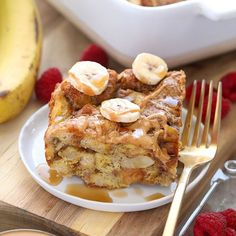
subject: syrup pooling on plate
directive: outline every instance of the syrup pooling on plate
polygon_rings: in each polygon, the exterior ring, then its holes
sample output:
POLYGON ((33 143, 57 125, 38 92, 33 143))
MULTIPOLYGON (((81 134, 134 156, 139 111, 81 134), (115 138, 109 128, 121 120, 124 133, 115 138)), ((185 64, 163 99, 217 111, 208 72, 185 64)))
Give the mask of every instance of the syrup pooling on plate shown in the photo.
MULTIPOLYGON (((102 188, 88 187, 82 184, 68 184, 65 189, 65 193, 85 199, 94 201, 105 202, 113 202, 112 198, 109 195, 109 190, 104 189, 102 188)), ((47 164, 41 164, 36 167, 37 171, 41 178, 49 184, 55 186, 60 184, 63 179, 63 177, 58 174, 56 170, 50 169, 47 164)), ((128 196, 128 193, 121 189, 119 190, 115 190, 111 191, 112 196, 118 198, 124 198, 128 196)), ((164 195, 160 193, 156 193, 143 198, 147 201, 150 201, 162 198, 164 195)), ((143 195, 143 191, 139 188, 135 188, 135 191, 136 195, 143 195)))
MULTIPOLYGON (((163 197, 165 197, 165 195, 161 193, 157 192, 157 193, 152 194, 145 197, 144 198, 145 201, 151 201, 162 198, 163 197)), ((144 194, 143 190, 142 189, 137 187, 138 188, 134 188, 134 191, 136 195, 140 195, 143 196, 144 194)))
POLYGON ((143 194, 143 190, 140 188, 138 187, 133 189, 136 194, 138 195, 142 195, 143 194))
MULTIPOLYGON (((93 201, 106 202, 113 202, 113 201, 109 194, 109 190, 102 188, 92 187, 88 187, 82 184, 69 184, 66 186, 65 193, 66 193, 74 196, 93 201)), ((123 198, 128 197, 128 193, 121 189, 120 190, 116 190, 110 191, 113 197, 119 198, 123 198)), ((150 201, 154 200, 159 199, 165 196, 164 194, 158 192, 148 196, 144 197, 145 202, 146 201, 150 201)), ((137 188, 137 191, 134 192, 138 195, 143 195, 143 191, 141 189, 137 188)))
POLYGON ((85 199, 94 201, 105 202, 113 202, 111 197, 109 195, 108 190, 101 188, 88 187, 82 184, 68 184, 66 187, 66 188, 65 192, 68 194, 79 197, 85 199))
POLYGON ((60 184, 63 179, 63 177, 59 175, 57 171, 49 168, 47 164, 41 164, 39 165, 38 165, 36 169, 41 178, 49 184, 55 186, 60 184))
POLYGON ((161 193, 155 193, 146 197, 145 198, 146 201, 151 201, 165 197, 165 195, 161 193))
POLYGON ((119 198, 124 198, 128 196, 128 193, 123 190, 113 190, 112 192, 112 196, 119 198))

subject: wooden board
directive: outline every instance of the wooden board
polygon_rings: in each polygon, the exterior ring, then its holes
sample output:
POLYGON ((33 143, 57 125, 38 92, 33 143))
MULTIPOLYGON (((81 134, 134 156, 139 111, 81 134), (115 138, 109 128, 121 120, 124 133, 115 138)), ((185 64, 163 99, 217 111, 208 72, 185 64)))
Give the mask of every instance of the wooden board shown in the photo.
POLYGON ((68 235, 73 236, 78 235, 75 231, 71 230, 67 227, 57 224, 53 223, 55 222, 33 214, 11 205, 7 204, 3 202, 0 202, 0 231, 10 230, 15 229, 23 228, 30 229, 35 229, 44 231, 49 232, 58 236, 68 235))
MULTIPOLYGON (((59 229, 61 228, 61 235, 72 235, 70 232, 66 233, 64 226, 82 235, 104 236, 102 235, 125 235, 129 236, 136 235, 156 235, 160 236, 162 232, 168 212, 169 205, 164 206, 151 210, 141 212, 127 213, 110 213, 94 211, 72 205, 65 202, 54 197, 45 191, 37 184, 33 180, 21 162, 18 150, 18 137, 20 129, 24 123, 32 113, 38 109, 41 105, 32 98, 32 100, 21 114, 15 119, 4 124, 0 125, 0 177, 1 181, 0 196, 0 201, 10 204, 9 210, 15 212, 19 216, 24 216, 33 213, 28 219, 37 222, 38 217, 43 220, 41 226, 48 230, 52 224, 59 229), (48 224, 45 224, 45 220, 50 220, 48 224)), ((91 42, 78 30, 53 9, 44 1, 37 1, 43 18, 44 30, 44 47, 41 67, 40 72, 51 66, 57 66, 65 73, 70 66, 79 59, 82 49, 91 42)), ((234 128, 236 125, 236 106, 234 105, 231 112, 223 122, 219 150, 217 157, 213 163, 207 175, 199 185, 185 198, 181 213, 182 216, 189 212, 192 206, 196 203, 200 196, 205 190, 210 178, 216 169, 222 165, 235 151, 236 147, 234 143, 236 138, 236 133, 234 128)), ((183 68, 186 72, 188 77, 188 83, 194 79, 200 79, 205 78, 208 80, 212 79, 216 81, 225 73, 236 69, 236 51, 224 55, 190 65, 183 68)), ((112 61, 110 67, 115 69, 121 71, 123 67, 112 61)))

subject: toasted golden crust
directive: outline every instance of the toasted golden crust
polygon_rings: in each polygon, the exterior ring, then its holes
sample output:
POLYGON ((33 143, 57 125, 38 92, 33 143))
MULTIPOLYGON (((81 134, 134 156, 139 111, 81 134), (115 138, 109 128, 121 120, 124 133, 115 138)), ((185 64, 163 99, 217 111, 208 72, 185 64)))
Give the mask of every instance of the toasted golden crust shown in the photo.
POLYGON ((177 71, 169 72, 167 76, 158 85, 154 86, 144 85, 136 79, 131 70, 127 70, 119 75, 119 80, 117 80, 117 74, 113 71, 109 71, 110 77, 108 88, 99 96, 90 97, 74 90, 67 81, 62 82, 53 94, 50 104, 50 124, 46 132, 45 137, 46 158, 49 165, 63 175, 79 175, 87 185, 105 187, 111 189, 115 188, 126 187, 130 184, 139 182, 140 183, 169 185, 175 177, 178 159, 179 143, 179 129, 181 126, 181 115, 182 103, 185 96, 185 75, 183 71, 177 71), (128 99, 137 104, 141 107, 141 117, 135 122, 127 124, 109 121, 102 116, 99 109, 99 105, 102 101, 114 97, 119 97, 128 99), (66 112, 54 112, 66 106, 66 112), (55 114, 64 115, 61 121, 55 114), (67 104, 62 106, 62 102, 67 104), (55 109, 55 106, 60 108, 55 109))
POLYGON ((156 88, 156 86, 144 84, 137 79, 133 73, 132 69, 127 69, 120 73, 118 77, 119 79, 120 84, 120 88, 123 89, 127 90, 128 89, 133 90, 138 92, 147 93, 148 93, 156 88))

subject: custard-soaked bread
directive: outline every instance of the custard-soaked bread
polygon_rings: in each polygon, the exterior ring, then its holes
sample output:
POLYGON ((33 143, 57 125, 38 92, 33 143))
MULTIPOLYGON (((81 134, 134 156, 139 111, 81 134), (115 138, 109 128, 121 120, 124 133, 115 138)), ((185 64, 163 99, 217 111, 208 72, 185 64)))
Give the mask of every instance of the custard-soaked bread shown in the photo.
POLYGON ((178 160, 179 144, 179 133, 181 125, 181 116, 182 104, 185 94, 185 75, 183 71, 176 71, 168 72, 164 79, 156 85, 143 85, 134 75, 131 68, 121 73, 117 79, 117 74, 113 71, 109 71, 109 82, 107 87, 101 95, 91 96, 84 94, 73 88, 67 80, 63 81, 57 88, 53 94, 50 104, 49 126, 45 135, 46 158, 50 167, 57 170, 61 175, 66 176, 76 175, 82 178, 87 185, 103 187, 110 189, 126 187, 133 183, 139 183, 169 185, 176 177, 176 169, 178 160), (140 107, 140 116, 136 121, 128 123, 123 123, 115 122, 105 118, 100 111, 100 105, 102 101, 112 98, 120 98, 129 100, 140 107))

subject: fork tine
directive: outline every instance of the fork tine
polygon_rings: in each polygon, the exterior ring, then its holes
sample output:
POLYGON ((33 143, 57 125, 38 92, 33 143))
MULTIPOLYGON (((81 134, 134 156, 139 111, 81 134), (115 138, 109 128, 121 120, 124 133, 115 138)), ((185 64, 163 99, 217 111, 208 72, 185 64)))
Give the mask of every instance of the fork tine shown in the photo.
POLYGON ((201 144, 207 146, 208 137, 209 133, 210 124, 211 114, 212 103, 213 87, 213 81, 210 82, 210 83, 208 99, 207 110, 205 120, 204 128, 202 138, 201 144))
POLYGON ((188 144, 189 137, 191 126, 193 113, 195 104, 196 90, 196 80, 194 80, 192 93, 191 96, 188 109, 187 115, 186 117, 181 141, 183 146, 189 145, 188 144))
POLYGON ((199 141, 199 134, 201 122, 203 108, 203 104, 205 91, 205 80, 203 80, 201 86, 201 92, 199 104, 197 118, 195 126, 194 133, 192 141, 192 146, 197 146, 199 141))
POLYGON ((217 144, 220 128, 221 121, 221 117, 222 101, 222 84, 220 81, 218 85, 217 100, 215 114, 213 127, 212 134, 211 144, 217 144))

